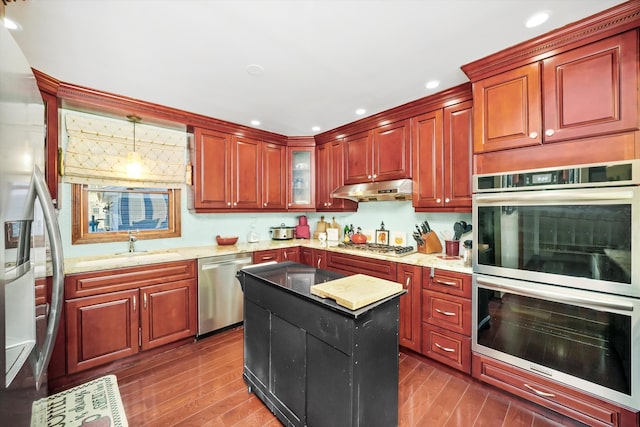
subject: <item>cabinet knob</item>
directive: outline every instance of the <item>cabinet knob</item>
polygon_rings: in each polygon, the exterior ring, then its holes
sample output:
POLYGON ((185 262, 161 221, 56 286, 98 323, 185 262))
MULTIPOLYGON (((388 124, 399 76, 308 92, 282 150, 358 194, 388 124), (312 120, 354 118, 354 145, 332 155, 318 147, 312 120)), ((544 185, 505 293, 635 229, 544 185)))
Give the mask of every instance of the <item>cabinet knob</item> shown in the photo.
POLYGON ((553 129, 548 129, 545 131, 545 135, 548 136, 553 136, 555 132, 553 129))
POLYGON ((289 208, 291 206, 293 205, 290 203, 288 203, 289 208))
POLYGON ((233 205, 236 206, 237 206, 237 202, 234 202, 233 205))
POLYGON ((330 201, 329 203, 328 201, 327 206, 331 206, 332 205, 330 201))
POLYGON ((439 198, 437 198, 436 201, 437 203, 441 203, 441 199, 439 198))
POLYGON ((368 179, 371 179, 372 177, 372 175, 368 175, 368 179))
POLYGON ((530 138, 533 139, 537 138, 538 134, 537 132, 531 132, 529 135, 530 138))
POLYGON ((231 206, 231 202, 228 202, 227 205, 230 206, 231 206))
POLYGON ((377 174, 373 174, 373 179, 377 178, 377 174))
POLYGON ((450 199, 449 198, 445 198, 445 203, 449 203, 450 201, 450 199))
POLYGON ((266 201, 264 204, 265 208, 267 205, 266 201))
POLYGON ((322 205, 325 207, 329 206, 328 205, 328 203, 326 202, 322 205))

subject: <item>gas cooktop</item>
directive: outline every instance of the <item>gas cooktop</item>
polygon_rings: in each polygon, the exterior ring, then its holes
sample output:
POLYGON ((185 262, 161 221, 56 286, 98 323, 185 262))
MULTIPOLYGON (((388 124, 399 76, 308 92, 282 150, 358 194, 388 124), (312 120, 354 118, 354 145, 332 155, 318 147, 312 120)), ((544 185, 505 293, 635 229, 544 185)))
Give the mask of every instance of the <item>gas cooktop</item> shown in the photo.
POLYGON ((389 256, 402 256, 409 255, 416 252, 416 249, 412 246, 395 246, 372 243, 359 244, 348 242, 337 244, 337 247, 345 249, 362 251, 381 254, 389 256))

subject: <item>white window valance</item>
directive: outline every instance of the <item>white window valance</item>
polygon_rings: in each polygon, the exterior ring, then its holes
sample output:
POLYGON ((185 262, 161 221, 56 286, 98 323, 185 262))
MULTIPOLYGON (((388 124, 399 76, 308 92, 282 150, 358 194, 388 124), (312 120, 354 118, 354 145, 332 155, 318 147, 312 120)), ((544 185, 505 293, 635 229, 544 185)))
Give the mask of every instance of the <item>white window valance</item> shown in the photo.
POLYGON ((67 112, 64 119, 67 135, 67 142, 64 161, 64 182, 100 185, 117 185, 131 187, 152 187, 179 188, 185 181, 185 163, 187 140, 187 132, 179 131, 139 123, 135 124, 135 150, 142 157, 142 172, 140 178, 134 179, 127 176, 127 154, 133 150, 133 123, 125 120, 119 120, 98 116, 73 112, 67 112))

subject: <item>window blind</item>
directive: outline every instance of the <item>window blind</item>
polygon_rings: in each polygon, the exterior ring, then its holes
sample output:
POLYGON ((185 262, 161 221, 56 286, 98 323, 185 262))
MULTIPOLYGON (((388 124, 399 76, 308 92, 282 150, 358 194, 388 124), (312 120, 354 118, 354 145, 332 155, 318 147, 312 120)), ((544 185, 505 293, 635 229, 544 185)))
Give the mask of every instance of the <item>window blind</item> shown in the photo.
POLYGON ((135 124, 135 151, 139 153, 142 159, 142 172, 139 178, 133 179, 127 175, 127 154, 133 150, 133 122, 74 112, 67 112, 64 117, 67 141, 64 159, 64 181, 70 183, 135 187, 180 188, 185 181, 185 160, 188 133, 139 123, 135 124))

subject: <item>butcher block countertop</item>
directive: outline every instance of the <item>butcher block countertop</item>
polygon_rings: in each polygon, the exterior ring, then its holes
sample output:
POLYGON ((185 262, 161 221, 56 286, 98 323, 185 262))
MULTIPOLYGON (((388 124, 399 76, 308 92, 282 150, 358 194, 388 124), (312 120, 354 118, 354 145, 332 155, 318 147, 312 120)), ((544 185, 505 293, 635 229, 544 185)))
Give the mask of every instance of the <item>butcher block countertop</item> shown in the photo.
POLYGON ((442 254, 426 254, 416 253, 399 257, 346 249, 337 247, 338 242, 332 243, 322 243, 317 240, 295 239, 284 241, 263 241, 255 243, 238 243, 234 245, 226 246, 213 245, 171 248, 129 254, 127 253, 98 255, 72 258, 65 258, 65 274, 104 270, 175 261, 195 259, 220 255, 244 253, 248 254, 256 251, 278 249, 299 246, 351 254, 369 258, 385 260, 405 264, 435 268, 471 274, 472 269, 464 266, 461 258, 452 260, 448 259, 442 254))
POLYGON ((329 298, 334 300, 340 305, 350 309, 355 310, 393 295, 397 294, 403 290, 402 286, 398 283, 361 274, 357 274, 350 276, 311 286, 310 293, 323 298, 329 298))

